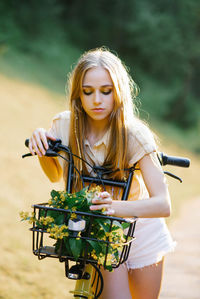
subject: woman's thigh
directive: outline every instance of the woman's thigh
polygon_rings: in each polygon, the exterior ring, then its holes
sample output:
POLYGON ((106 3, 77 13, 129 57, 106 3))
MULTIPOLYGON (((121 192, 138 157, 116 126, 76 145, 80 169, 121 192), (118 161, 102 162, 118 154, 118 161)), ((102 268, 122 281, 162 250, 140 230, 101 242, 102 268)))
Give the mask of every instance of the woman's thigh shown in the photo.
POLYGON ((163 269, 163 261, 164 263, 163 259, 161 262, 148 266, 138 269, 133 269, 129 270, 129 283, 132 296, 132 299, 157 299, 159 295, 160 291, 163 269))
POLYGON ((101 299, 112 299, 110 298, 117 299, 122 299, 127 298, 125 299, 130 299, 132 298, 130 293, 129 286, 128 272, 127 268, 125 264, 124 264, 117 268, 112 272, 110 272, 103 270, 101 271, 103 275, 104 283, 104 287, 103 292, 100 298, 101 299))

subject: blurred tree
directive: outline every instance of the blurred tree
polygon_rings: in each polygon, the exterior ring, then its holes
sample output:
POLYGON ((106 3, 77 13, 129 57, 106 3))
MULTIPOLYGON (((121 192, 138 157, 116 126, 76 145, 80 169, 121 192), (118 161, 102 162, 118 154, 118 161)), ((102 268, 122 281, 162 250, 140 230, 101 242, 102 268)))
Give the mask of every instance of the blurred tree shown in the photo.
MULTIPOLYGON (((70 28, 69 32, 72 41, 80 47, 88 49, 102 45, 106 45, 118 52, 131 68, 135 68, 140 73, 139 81, 144 82, 143 77, 149 76, 149 81, 154 80, 161 88, 172 90, 167 93, 168 97, 162 98, 162 95, 166 96, 166 92, 160 92, 160 102, 159 99, 159 94, 150 98, 152 108, 148 105, 149 111, 154 113, 156 102, 161 105, 165 102, 164 109, 160 106, 160 116, 157 110, 157 116, 173 122, 185 128, 192 126, 197 122, 199 116, 196 112, 196 102, 200 101, 198 96, 199 92, 199 86, 196 75, 199 73, 200 62, 199 60, 200 42, 198 38, 200 27, 200 8, 199 1, 195 0, 179 0, 175 1, 167 0, 157 0, 153 1, 145 0, 136 1, 128 0, 124 1, 118 0, 107 1, 103 0, 96 2, 89 0, 85 2, 81 0, 73 0, 65 11, 65 18, 63 19, 65 28, 70 28)), ((147 85, 155 91, 155 82, 151 85, 147 85)))
POLYGON ((200 0, 142 0, 138 1, 130 0, 123 1, 119 0, 101 0, 97 1, 89 0, 33 0, 17 2, 13 0, 2 0, 0 4, 0 42, 5 41, 25 51, 44 57, 59 57, 58 47, 67 49, 71 44, 77 46, 82 51, 104 45, 117 52, 130 68, 131 74, 142 87, 144 108, 155 116, 175 123, 184 128, 188 128, 196 124, 200 116, 197 108, 200 103, 199 71, 200 67, 200 42, 199 38, 200 24, 200 0))

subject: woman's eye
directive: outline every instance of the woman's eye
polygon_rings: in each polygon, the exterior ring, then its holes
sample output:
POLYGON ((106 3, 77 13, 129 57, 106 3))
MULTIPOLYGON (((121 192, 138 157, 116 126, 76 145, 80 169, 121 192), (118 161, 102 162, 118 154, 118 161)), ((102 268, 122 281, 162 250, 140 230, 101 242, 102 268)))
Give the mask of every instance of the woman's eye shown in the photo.
MULTIPOLYGON (((92 94, 93 92, 93 90, 89 90, 83 89, 82 92, 83 90, 83 94, 88 95, 88 96, 92 94)), ((101 90, 101 92, 102 94, 107 95, 111 93, 112 91, 112 89, 108 89, 110 90, 101 90)))
POLYGON ((112 91, 111 89, 107 91, 102 91, 103 94, 106 95, 110 94, 112 91))
POLYGON ((91 95, 92 93, 92 91, 89 91, 83 90, 83 93, 86 95, 91 95))

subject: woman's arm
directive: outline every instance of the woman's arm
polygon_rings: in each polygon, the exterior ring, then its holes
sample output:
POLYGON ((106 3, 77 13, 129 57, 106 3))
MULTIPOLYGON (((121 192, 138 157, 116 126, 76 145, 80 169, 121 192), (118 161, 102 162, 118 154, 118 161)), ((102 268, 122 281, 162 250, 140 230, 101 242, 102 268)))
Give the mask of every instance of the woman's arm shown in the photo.
POLYGON ((171 210, 171 205, 170 198, 167 185, 166 183, 164 174, 162 170, 153 159, 152 155, 145 155, 139 162, 139 166, 142 173, 145 184, 149 193, 149 198, 135 201, 129 201, 125 202, 113 201, 112 203, 112 207, 115 211, 115 215, 126 217, 134 216, 147 218, 156 217, 169 217, 171 210))
POLYGON ((40 164, 44 172, 47 176, 51 182, 57 182, 61 179, 63 172, 57 157, 54 157, 56 158, 41 156, 43 157, 38 157, 39 159, 40 164))
POLYGON ((170 199, 168 190, 164 175, 162 170, 155 161, 152 155, 145 155, 139 162, 139 166, 142 173, 145 184, 149 193, 149 198, 140 200, 132 201, 119 201, 111 199, 110 195, 106 197, 106 195, 104 192, 104 196, 101 197, 99 203, 97 199, 94 200, 95 205, 92 206, 91 210, 100 209, 100 206, 104 207, 108 210, 107 214, 112 215, 123 217, 131 217, 135 216, 143 218, 162 217, 167 217, 170 215, 171 207, 170 199))

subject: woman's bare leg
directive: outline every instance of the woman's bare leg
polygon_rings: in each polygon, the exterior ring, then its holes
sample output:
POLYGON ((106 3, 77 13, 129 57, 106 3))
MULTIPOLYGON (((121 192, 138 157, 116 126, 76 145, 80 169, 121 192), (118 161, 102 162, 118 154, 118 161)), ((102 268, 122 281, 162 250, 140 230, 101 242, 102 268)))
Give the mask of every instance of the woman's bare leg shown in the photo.
POLYGON ((132 299, 129 288, 128 275, 128 271, 126 265, 122 264, 119 268, 117 268, 112 272, 111 272, 104 270, 101 271, 103 275, 104 283, 104 287, 103 292, 100 298, 101 299, 112 299, 110 298, 117 299, 132 299))
POLYGON ((162 278, 163 266, 163 259, 161 262, 139 269, 133 269, 129 270, 129 280, 130 288, 132 296, 132 299, 158 299, 160 291, 162 278))

